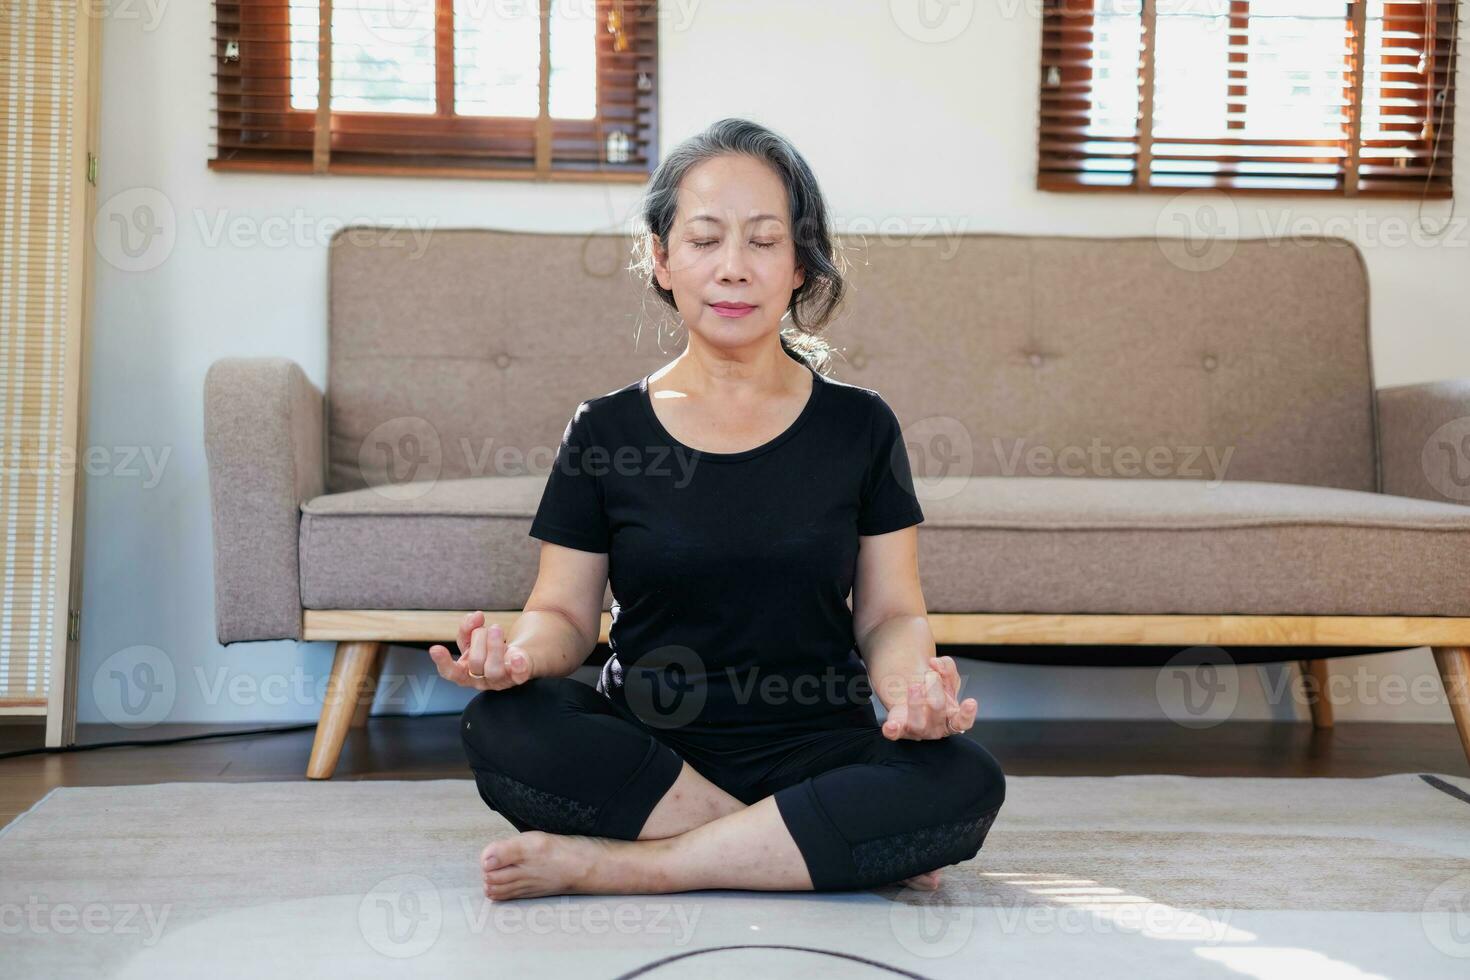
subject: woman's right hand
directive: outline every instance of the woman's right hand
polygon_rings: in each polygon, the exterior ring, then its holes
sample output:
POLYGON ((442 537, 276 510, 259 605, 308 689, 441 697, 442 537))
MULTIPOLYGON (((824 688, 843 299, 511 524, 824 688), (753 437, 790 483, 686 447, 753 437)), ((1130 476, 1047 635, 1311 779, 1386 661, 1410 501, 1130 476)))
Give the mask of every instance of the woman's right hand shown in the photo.
POLYGON ((497 623, 484 626, 484 612, 475 611, 467 614, 461 622, 456 640, 461 655, 456 661, 444 645, 436 644, 430 647, 429 652, 441 676, 457 685, 478 690, 501 690, 521 684, 530 679, 532 672, 529 652, 518 646, 507 646, 503 628, 497 623))

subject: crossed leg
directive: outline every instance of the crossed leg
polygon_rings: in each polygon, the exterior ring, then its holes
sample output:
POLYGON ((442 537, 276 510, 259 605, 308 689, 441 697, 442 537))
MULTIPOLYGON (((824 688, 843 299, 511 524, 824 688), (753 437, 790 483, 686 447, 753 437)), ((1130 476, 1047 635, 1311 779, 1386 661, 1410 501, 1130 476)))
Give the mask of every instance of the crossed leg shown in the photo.
MULTIPOLYGON (((645 823, 638 836, 639 840, 662 839, 677 837, 726 816, 747 809, 747 805, 711 782, 685 761, 676 782, 661 799, 645 823)), ((935 890, 940 886, 941 870, 935 869, 902 880, 900 884, 923 890, 935 890)), ((482 867, 489 871, 496 850, 491 844, 482 853, 482 867)), ((790 835, 783 822, 780 827, 789 841, 790 835)), ((507 857, 502 853, 497 861, 504 863, 507 857)), ((810 887, 809 876, 805 887, 810 887)), ((490 884, 488 873, 485 883, 490 884)))
MULTIPOLYGON (((483 693, 466 708, 462 735, 482 796, 522 833, 487 845, 480 856, 487 898, 504 899, 568 893, 659 893, 711 888, 810 890, 815 888, 805 855, 787 825, 797 820, 809 850, 826 850, 828 887, 843 887, 830 869, 835 861, 849 878, 858 872, 810 786, 788 781, 781 789, 786 813, 774 792, 748 805, 717 786, 586 685, 564 678, 543 678, 507 691, 483 693), (575 796, 604 801, 598 807, 575 796)), ((907 865, 887 863, 870 851, 864 864, 867 876, 922 888, 938 887, 938 867, 972 855, 990 822, 977 819, 951 824, 945 837, 960 843, 936 852, 933 838, 921 842, 901 833, 885 838, 908 851, 907 865), (915 846, 950 857, 917 874, 883 876, 883 867, 913 870, 915 846)), ((823 778, 829 799, 859 801, 873 788, 922 798, 898 805, 929 808, 913 774, 913 758, 924 751, 883 745, 873 758, 884 765, 866 772, 854 764, 823 778)), ((953 745, 944 758, 966 761, 964 776, 992 776, 967 764, 979 758, 953 745)))

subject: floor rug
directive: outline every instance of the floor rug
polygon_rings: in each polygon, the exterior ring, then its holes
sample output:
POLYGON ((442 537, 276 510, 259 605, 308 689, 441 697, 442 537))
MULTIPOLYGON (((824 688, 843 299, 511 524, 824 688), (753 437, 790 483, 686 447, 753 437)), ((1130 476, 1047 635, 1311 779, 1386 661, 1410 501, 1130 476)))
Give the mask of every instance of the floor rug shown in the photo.
POLYGON ((896 887, 828 894, 710 890, 669 895, 581 896, 490 902, 482 894, 475 861, 486 841, 515 831, 482 803, 471 780, 177 783, 56 789, 0 833, 0 969, 6 977, 225 978, 267 976, 475 975, 511 978, 752 977, 1058 977, 1461 977, 1470 976, 1470 779, 1406 773, 1363 780, 1165 777, 1011 777, 1006 804, 977 858, 946 869, 937 893, 896 887))

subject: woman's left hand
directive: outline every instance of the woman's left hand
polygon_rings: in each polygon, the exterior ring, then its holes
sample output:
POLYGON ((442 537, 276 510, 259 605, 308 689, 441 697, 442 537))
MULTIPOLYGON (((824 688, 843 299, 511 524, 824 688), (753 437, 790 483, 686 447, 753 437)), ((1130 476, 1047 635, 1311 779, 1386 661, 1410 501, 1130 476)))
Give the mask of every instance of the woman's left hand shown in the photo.
POLYGON ((977 699, 967 698, 962 704, 957 701, 960 679, 953 657, 930 657, 931 670, 926 671, 924 682, 914 681, 909 684, 906 701, 900 701, 889 707, 881 730, 888 739, 937 739, 964 732, 973 725, 978 709, 977 699))

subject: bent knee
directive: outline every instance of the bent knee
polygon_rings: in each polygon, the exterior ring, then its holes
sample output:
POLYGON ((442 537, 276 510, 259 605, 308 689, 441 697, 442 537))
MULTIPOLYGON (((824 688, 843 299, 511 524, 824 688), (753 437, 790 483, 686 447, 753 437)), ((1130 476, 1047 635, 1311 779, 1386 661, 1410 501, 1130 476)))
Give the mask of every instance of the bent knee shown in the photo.
POLYGON ((965 786, 972 791, 971 810, 976 816, 992 812, 1004 804, 1006 789, 1006 778, 1000 765, 990 752, 977 742, 963 738, 957 743, 964 746, 961 755, 963 763, 958 767, 965 786))
POLYGON ((533 678, 522 684, 502 690, 486 690, 478 692, 466 705, 461 714, 460 735, 471 765, 501 767, 496 758, 508 751, 514 751, 518 743, 534 736, 536 729, 552 716, 550 712, 559 697, 553 678, 533 678))
POLYGON ((1005 799, 1006 781, 1000 765, 990 753, 976 741, 955 738, 957 761, 954 767, 954 783, 960 791, 953 814, 955 834, 953 845, 956 849, 951 856, 951 863, 958 863, 975 857, 982 847, 1005 799))
POLYGON ((927 764, 922 767, 931 798, 944 800, 948 820, 969 823, 997 810, 1004 803, 1006 783, 1004 774, 998 762, 981 744, 968 738, 951 736, 944 739, 912 744, 929 748, 925 755, 927 764))

